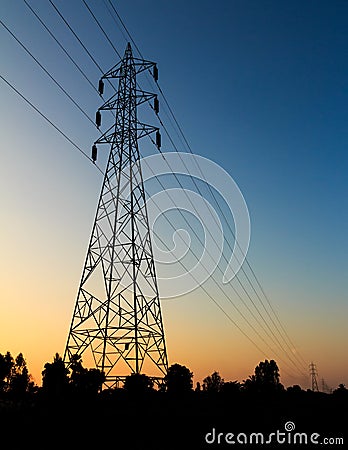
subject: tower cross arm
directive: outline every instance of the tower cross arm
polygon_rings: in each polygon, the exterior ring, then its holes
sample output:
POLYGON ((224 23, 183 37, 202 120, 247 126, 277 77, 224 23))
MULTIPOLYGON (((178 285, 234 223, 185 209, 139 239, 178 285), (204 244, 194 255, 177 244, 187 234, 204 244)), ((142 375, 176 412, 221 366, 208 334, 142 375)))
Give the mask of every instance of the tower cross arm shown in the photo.
MULTIPOLYGON (((149 92, 144 91, 140 89, 137 89, 136 92, 137 106, 148 101, 149 101, 154 98, 157 97, 157 94, 149 92)), ((98 109, 99 111, 104 110, 112 110, 116 109, 119 99, 119 93, 117 92, 98 109)))
POLYGON ((111 78, 120 78, 121 76, 121 72, 122 60, 120 61, 102 76, 102 79, 111 78))
POLYGON ((99 111, 104 110, 112 110, 116 108, 118 101, 119 93, 117 92, 109 99, 100 107, 99 106, 99 111))
POLYGON ((157 65, 155 64, 157 63, 146 60, 139 59, 137 58, 133 58, 135 67, 136 67, 136 73, 138 74, 146 70, 148 70, 157 65))
POLYGON ((113 124, 109 129, 94 142, 94 144, 112 143, 114 141, 115 135, 114 129, 115 127, 113 124))
MULTIPOLYGON (((133 58, 134 65, 136 69, 136 73, 138 74, 146 70, 150 70, 151 68, 156 66, 156 63, 151 61, 144 60, 136 58, 133 58)), ((123 76, 122 71, 122 65, 123 61, 121 60, 101 77, 102 79, 111 78, 119 78, 123 76)))
POLYGON ((138 130, 137 138, 139 139, 150 134, 159 130, 159 128, 154 126, 139 122, 137 124, 137 132, 138 130))
POLYGON ((149 101, 154 98, 157 97, 157 94, 149 92, 144 91, 140 89, 138 89, 137 91, 136 89, 137 106, 138 106, 143 103, 149 101))

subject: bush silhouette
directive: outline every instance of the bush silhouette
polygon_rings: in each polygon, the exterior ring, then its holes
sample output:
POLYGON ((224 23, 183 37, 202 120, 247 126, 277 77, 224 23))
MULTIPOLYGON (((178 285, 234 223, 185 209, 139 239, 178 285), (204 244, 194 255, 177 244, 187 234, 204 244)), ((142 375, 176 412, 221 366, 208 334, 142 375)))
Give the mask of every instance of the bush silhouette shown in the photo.
POLYGON ((164 379, 165 388, 168 393, 180 394, 184 394, 192 391, 193 383, 192 379, 194 374, 186 367, 177 363, 175 363, 169 367, 166 375, 164 379))

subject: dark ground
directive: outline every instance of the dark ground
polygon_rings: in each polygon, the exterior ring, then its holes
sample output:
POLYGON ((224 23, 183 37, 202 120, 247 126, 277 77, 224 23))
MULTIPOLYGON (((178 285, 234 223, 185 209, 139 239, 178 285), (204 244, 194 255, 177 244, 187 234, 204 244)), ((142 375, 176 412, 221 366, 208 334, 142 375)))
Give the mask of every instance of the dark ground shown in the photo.
POLYGON ((193 392, 185 396, 171 396, 162 393, 154 392, 135 398, 122 392, 103 393, 95 398, 44 399, 37 395, 20 402, 5 400, 0 401, 0 428, 2 439, 6 436, 12 444, 0 447, 8 449, 23 449, 33 444, 34 448, 95 449, 99 448, 137 450, 258 448, 347 448, 348 438, 348 396, 339 396, 303 391, 292 395, 286 392, 275 396, 242 394, 228 395, 200 393, 193 392), (277 433, 279 429, 279 439, 294 439, 294 433, 306 433, 308 441, 313 433, 320 435, 314 437, 318 444, 287 444, 277 443, 276 434, 272 438, 271 443, 249 445, 243 441, 250 439, 250 433, 263 433, 265 443, 269 438, 269 433, 277 433), (323 438, 344 438, 344 444, 326 445, 323 438), (290 420, 295 426, 295 430, 287 432, 284 427, 290 420), (215 428, 215 437, 209 434, 208 439, 213 443, 208 443, 204 440, 207 433, 212 433, 215 428), (226 438, 236 443, 226 443, 225 439, 226 433, 234 433, 226 438), (241 443, 236 440, 239 433, 245 433, 239 436, 241 443))

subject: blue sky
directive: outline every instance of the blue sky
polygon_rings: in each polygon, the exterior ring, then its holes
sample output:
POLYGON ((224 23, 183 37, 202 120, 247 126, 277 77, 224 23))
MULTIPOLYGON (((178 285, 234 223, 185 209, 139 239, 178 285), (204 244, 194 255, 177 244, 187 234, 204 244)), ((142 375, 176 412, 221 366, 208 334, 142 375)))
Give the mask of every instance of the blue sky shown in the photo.
MULTIPOLYGON (((348 5, 346 1, 202 1, 113 2, 145 58, 158 62, 161 87, 194 152, 214 161, 227 171, 239 185, 248 206, 251 219, 251 240, 248 259, 290 333, 308 362, 314 359, 322 376, 332 385, 348 381, 348 370, 343 360, 347 350, 346 318, 347 314, 347 188, 348 50, 347 33, 348 5)), ((56 314, 59 318, 59 328, 43 354, 35 350, 41 338, 33 339, 26 349, 23 336, 12 351, 23 351, 29 361, 42 364, 64 345, 102 179, 93 166, 0 79, 1 101, 0 114, 2 162, 1 166, 2 240, 3 255, 2 268, 1 321, 20 324, 33 313, 31 325, 18 325, 24 335, 31 334, 33 325, 45 337, 51 327, 42 324, 56 314)), ((17 88, 87 153, 98 134, 92 125, 1 26, 1 74, 17 88)), ((22 1, 2 0, 1 19, 92 118, 100 104, 99 96, 75 68, 22 1)), ((80 0, 57 1, 55 3, 105 72, 116 63, 118 57, 80 0)), ((97 88, 100 73, 61 20, 48 1, 28 1, 97 88)), ((127 42, 105 6, 108 2, 89 0, 89 4, 118 51, 123 54, 127 42)), ((168 339, 172 336, 173 347, 181 348, 174 330, 187 312, 187 320, 195 318, 196 303, 168 304, 168 339)), ((250 374, 228 370, 225 356, 205 362, 204 370, 225 370, 225 378, 250 374)), ((198 350, 193 346, 185 352, 173 351, 177 359, 181 357, 196 373, 200 370, 192 355, 198 350)), ((1 352, 9 350, 19 330, 2 335, 1 352)), ((243 366, 243 371, 252 370, 261 355, 253 353, 243 366)), ((209 323, 210 306, 202 306, 202 329, 209 323)), ((221 326, 225 318, 214 312, 212 332, 221 326)), ((198 346, 201 329, 195 322, 195 338, 187 334, 198 346)), ((174 150, 163 132, 163 151, 174 150)), ((232 345, 237 337, 226 332, 227 345, 232 345)), ((101 164, 105 161, 106 149, 100 150, 101 164)))

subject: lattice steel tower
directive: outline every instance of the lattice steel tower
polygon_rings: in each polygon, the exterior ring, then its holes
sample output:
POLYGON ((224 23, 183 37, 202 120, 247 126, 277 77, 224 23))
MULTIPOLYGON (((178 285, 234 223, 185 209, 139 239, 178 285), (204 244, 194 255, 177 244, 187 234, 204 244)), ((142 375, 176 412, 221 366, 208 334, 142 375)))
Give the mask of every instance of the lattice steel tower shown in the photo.
POLYGON ((316 366, 312 361, 309 366, 310 373, 311 379, 311 390, 317 392, 319 391, 317 379, 318 374, 316 366))
POLYGON ((96 116, 98 128, 101 123, 101 110, 115 110, 115 122, 92 146, 92 157, 95 162, 97 155, 96 144, 109 143, 111 147, 81 280, 65 351, 64 360, 68 366, 73 355, 81 355, 86 363, 105 372, 107 386, 116 384, 132 373, 144 373, 158 381, 166 374, 168 366, 164 331, 146 204, 138 144, 140 138, 152 133, 156 134, 156 146, 160 148, 160 136, 158 128, 139 122, 137 118, 137 106, 153 99, 153 108, 158 114, 158 100, 156 95, 139 89, 137 83, 137 74, 148 70, 157 82, 158 74, 156 63, 133 57, 130 44, 128 44, 123 59, 105 74, 99 82, 99 91, 102 96, 104 89, 103 79, 118 78, 118 91, 98 109, 96 116))

